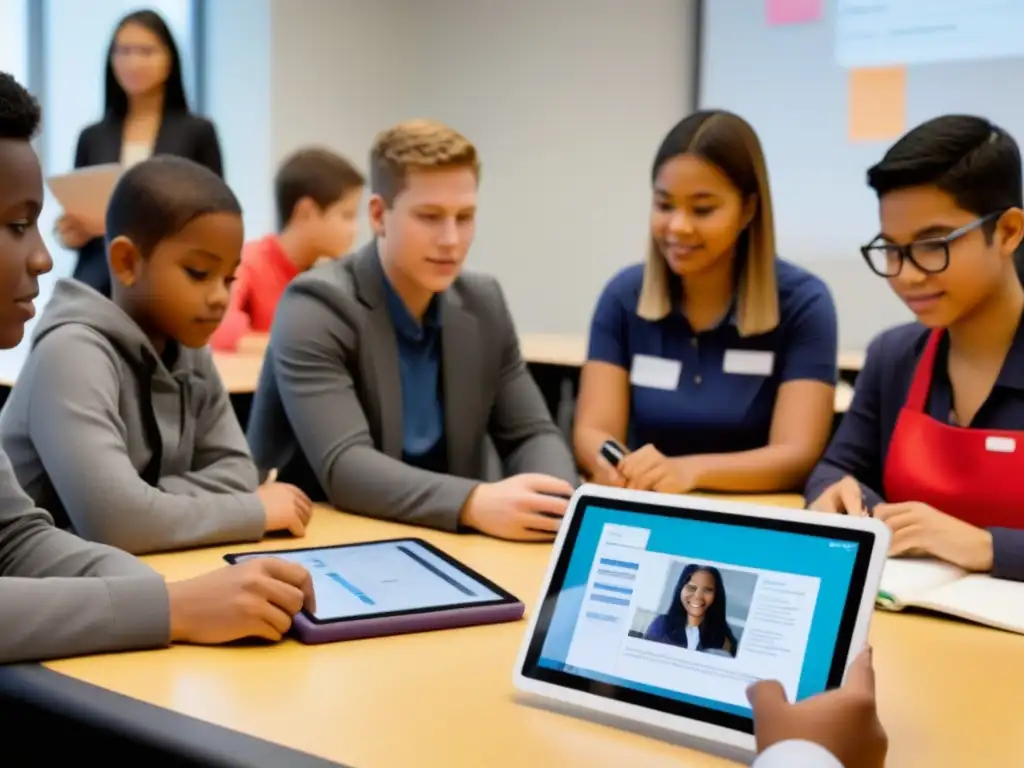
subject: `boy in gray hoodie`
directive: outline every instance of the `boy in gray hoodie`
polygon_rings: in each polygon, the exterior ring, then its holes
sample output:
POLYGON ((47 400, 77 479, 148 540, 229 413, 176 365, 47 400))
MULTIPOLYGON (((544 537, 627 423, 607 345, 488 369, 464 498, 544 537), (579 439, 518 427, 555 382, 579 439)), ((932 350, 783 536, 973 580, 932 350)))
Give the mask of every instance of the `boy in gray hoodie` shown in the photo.
MULTIPOLYGON (((219 643, 251 636, 277 640, 289 629, 292 618, 303 605, 313 608, 312 584, 307 572, 298 565, 264 557, 187 580, 168 583, 137 559, 117 549, 84 541, 55 527, 49 515, 35 505, 19 487, 7 456, 0 453, 0 664, 101 652, 158 647, 170 642, 219 643)), ((22 340, 25 324, 34 314, 33 302, 38 293, 38 278, 53 267, 37 226, 44 196, 41 169, 30 142, 40 123, 39 104, 8 74, 0 72, 0 348, 12 349, 22 340)))
POLYGON ((205 346, 227 310, 230 282, 239 263, 243 239, 241 208, 227 185, 211 171, 189 160, 159 155, 129 169, 119 181, 108 205, 106 238, 114 288, 110 299, 74 279, 59 281, 35 331, 31 351, 0 417, 0 439, 19 481, 32 499, 79 535, 135 554, 261 539, 266 531, 287 531, 301 537, 313 509, 309 498, 294 486, 274 483, 259 486, 257 472, 229 398, 205 346))

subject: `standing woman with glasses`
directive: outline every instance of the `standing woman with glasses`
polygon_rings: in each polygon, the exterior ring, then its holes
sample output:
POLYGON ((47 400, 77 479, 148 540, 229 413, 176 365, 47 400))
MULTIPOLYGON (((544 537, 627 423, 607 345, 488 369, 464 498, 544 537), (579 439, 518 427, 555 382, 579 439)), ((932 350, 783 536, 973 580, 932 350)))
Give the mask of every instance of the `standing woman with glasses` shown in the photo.
MULTIPOLYGON (((223 176, 221 153, 216 131, 211 122, 190 112, 185 95, 181 62, 177 46, 164 19, 153 10, 140 10, 125 16, 117 25, 109 48, 106 65, 104 114, 102 120, 85 128, 78 137, 74 168, 111 163, 128 167, 155 154, 172 154, 190 159, 223 176)), ((65 213, 57 220, 56 233, 64 247, 79 251, 74 277, 109 296, 111 285, 103 239, 104 222, 85 222, 65 213)))
POLYGON ((983 118, 947 115, 930 121, 903 136, 868 173, 868 182, 880 199, 881 233, 861 251, 870 269, 883 278, 918 318, 918 322, 890 329, 873 340, 850 408, 825 455, 808 482, 806 494, 814 510, 852 514, 874 514, 893 530, 892 555, 936 557, 971 571, 1024 581, 1024 290, 1014 268, 1014 254, 1024 238, 1021 155, 1013 137, 983 118))

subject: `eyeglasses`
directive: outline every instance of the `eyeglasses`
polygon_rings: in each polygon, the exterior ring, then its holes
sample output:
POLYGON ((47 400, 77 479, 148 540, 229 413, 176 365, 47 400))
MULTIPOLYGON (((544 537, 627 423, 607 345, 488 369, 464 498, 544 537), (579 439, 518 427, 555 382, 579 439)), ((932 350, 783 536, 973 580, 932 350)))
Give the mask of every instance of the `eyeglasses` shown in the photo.
POLYGON ((879 276, 887 278, 899 275, 902 270, 905 261, 909 260, 919 271, 928 274, 939 274, 948 268, 950 260, 950 244, 973 231, 999 218, 1005 211, 998 211, 979 218, 942 237, 925 239, 902 245, 891 243, 884 240, 880 236, 860 249, 863 257, 872 271, 879 276))

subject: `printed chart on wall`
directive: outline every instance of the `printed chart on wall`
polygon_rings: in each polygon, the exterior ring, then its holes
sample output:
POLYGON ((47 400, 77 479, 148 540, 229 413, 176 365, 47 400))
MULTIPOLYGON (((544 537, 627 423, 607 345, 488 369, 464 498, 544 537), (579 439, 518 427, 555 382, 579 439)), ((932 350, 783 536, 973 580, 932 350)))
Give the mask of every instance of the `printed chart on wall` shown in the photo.
MULTIPOLYGON (((908 67, 948 62, 1024 57, 1024 0, 833 0, 836 62, 847 72, 848 139, 852 142, 891 141, 907 130, 908 67)), ((825 22, 825 0, 766 0, 766 22, 773 26, 825 22)))
POLYGON ((1024 0, 858 0, 837 0, 835 32, 837 62, 849 72, 849 137, 851 141, 891 140, 906 131, 907 67, 943 62, 1012 57, 1024 55, 1024 0))

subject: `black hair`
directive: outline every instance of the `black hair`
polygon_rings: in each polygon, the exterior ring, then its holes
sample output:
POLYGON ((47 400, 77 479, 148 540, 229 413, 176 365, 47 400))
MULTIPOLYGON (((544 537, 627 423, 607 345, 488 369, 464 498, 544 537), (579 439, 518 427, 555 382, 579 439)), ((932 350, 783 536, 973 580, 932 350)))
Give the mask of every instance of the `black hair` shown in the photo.
POLYGON ((179 112, 184 113, 189 112, 184 86, 180 53, 169 28, 163 18, 155 11, 147 9, 133 12, 122 18, 117 24, 108 49, 106 65, 104 113, 106 117, 122 123, 126 117, 128 108, 128 96, 117 80, 114 73, 113 60, 117 37, 121 30, 129 24, 135 24, 146 29, 155 35, 167 50, 170 58, 170 67, 165 85, 163 108, 165 113, 179 112))
POLYGON ((701 647, 706 650, 726 650, 733 656, 737 650, 737 641, 726 619, 727 613, 727 605, 726 592, 720 571, 715 567, 695 564, 691 563, 684 568, 677 582, 668 611, 665 616, 665 630, 670 641, 680 645, 684 644, 688 618, 680 596, 683 589, 698 572, 708 573, 714 579, 715 589, 715 597, 705 614, 699 626, 700 642, 701 647))
POLYGON ((946 115, 928 121, 908 132, 888 150, 881 161, 867 171, 867 183, 879 197, 898 189, 920 186, 935 186, 953 197, 957 206, 978 216, 983 216, 1022 206, 1024 195, 1022 188, 1022 165, 1019 147, 1010 134, 984 118, 966 115, 946 115))
POLYGON ((221 213, 241 215, 242 209, 235 195, 224 181, 211 170, 191 160, 171 155, 159 155, 135 165, 125 172, 118 182, 109 201, 106 218, 106 237, 108 243, 119 235, 129 238, 144 256, 148 256, 159 242, 178 233, 195 219, 205 215, 221 213))
MULTIPOLYGON (((1024 208, 1024 185, 1021 156, 1018 144, 1008 132, 982 117, 966 115, 946 115, 929 120, 904 135, 887 151, 882 160, 867 171, 867 182, 879 198, 895 190, 918 186, 934 186, 952 196, 958 207, 979 217, 1004 212, 1007 208, 1024 208)), ((1024 282, 1024 243, 1013 256, 1018 277, 1024 282)), ((994 220, 983 227, 984 236, 990 241, 997 224, 994 220)))
POLYGON ((722 110, 702 110, 689 115, 674 126, 668 133, 659 147, 653 163, 651 177, 653 182, 662 166, 671 159, 686 154, 693 154, 711 163, 722 171, 745 197, 753 194, 762 195, 767 175, 763 153, 755 131, 744 119, 733 113, 722 110))
POLYGON ((275 175, 274 188, 279 228, 283 228, 288 224, 300 199, 309 197, 323 210, 335 203, 350 192, 365 186, 365 177, 345 158, 329 150, 321 148, 305 148, 297 151, 284 160, 275 175))
POLYGON ((38 130, 41 120, 41 110, 38 101, 8 73, 0 71, 0 139, 30 141, 38 130))

